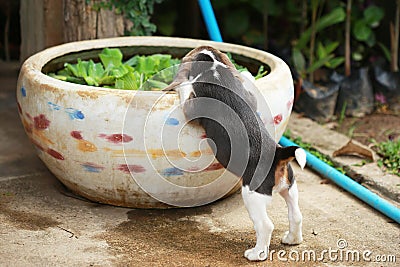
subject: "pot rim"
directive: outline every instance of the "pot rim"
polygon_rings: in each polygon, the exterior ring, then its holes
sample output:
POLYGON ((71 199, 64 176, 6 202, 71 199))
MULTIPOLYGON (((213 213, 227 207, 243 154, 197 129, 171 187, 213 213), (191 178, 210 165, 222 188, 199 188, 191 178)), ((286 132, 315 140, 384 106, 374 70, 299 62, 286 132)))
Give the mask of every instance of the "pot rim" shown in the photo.
MULTIPOLYGON (((196 39, 175 37, 145 36, 130 36, 128 37, 117 37, 71 42, 48 48, 33 55, 26 59, 21 68, 20 75, 24 75, 33 76, 35 80, 40 80, 40 84, 45 84, 52 85, 63 90, 77 90, 86 92, 89 91, 93 93, 94 90, 101 94, 113 92, 119 94, 146 93, 163 94, 166 92, 160 91, 150 91, 128 90, 82 85, 63 81, 50 77, 42 72, 43 67, 53 59, 69 54, 82 51, 87 51, 95 49, 140 46, 158 46, 180 48, 194 48, 203 45, 207 45, 212 46, 224 52, 230 52, 239 55, 257 60, 269 66, 271 71, 265 76, 257 80, 258 82, 275 81, 279 81, 279 73, 283 72, 287 72, 287 65, 278 57, 264 51, 249 47, 235 44, 196 39)), ((175 92, 168 92, 171 94, 178 94, 175 92)))

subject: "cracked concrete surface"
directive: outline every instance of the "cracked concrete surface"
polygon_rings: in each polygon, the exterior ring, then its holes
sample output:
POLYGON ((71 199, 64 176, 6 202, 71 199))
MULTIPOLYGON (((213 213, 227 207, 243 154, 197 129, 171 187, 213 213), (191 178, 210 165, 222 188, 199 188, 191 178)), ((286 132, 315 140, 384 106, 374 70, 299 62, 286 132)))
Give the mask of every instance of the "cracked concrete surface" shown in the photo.
POLYGON ((333 184, 325 183, 323 179, 308 169, 302 171, 294 164, 300 195, 300 205, 304 219, 303 225, 304 241, 300 246, 288 246, 280 244, 280 239, 288 227, 286 205, 279 195, 275 195, 269 214, 275 226, 270 248, 270 258, 266 262, 256 263, 247 262, 242 253, 255 244, 255 234, 239 193, 209 205, 197 208, 162 210, 141 210, 116 207, 85 201, 74 196, 51 174, 36 156, 33 148, 26 137, 18 117, 14 94, 18 70, 1 67, 0 72, 0 97, 0 266, 227 266, 344 266, 398 266, 400 261, 400 226, 333 184), (348 245, 339 251, 337 242, 343 238, 348 245), (311 250, 316 253, 316 259, 306 257, 311 250), (378 262, 379 256, 385 256, 387 262, 378 262), (362 254, 366 251, 372 251, 364 258, 362 254), (361 258, 352 258, 353 252, 361 258), (303 261, 302 254, 307 258, 303 261))

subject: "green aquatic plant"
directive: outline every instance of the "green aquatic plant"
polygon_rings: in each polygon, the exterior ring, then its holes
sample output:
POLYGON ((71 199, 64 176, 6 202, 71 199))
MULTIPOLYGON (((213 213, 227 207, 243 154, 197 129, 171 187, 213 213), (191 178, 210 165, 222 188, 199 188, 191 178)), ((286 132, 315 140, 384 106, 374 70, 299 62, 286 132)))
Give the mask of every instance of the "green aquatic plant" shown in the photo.
MULTIPOLYGON (((136 55, 124 62, 122 52, 117 48, 104 48, 98 56, 100 61, 96 63, 92 60, 85 61, 80 59, 75 64, 67 63, 64 64, 64 68, 56 72, 48 73, 49 76, 60 80, 79 84, 102 87, 129 90, 161 90, 171 83, 177 72, 181 61, 167 54, 140 55, 136 55)), ((258 70, 255 79, 261 78, 269 72, 265 70, 262 64, 258 70)), ((227 53, 229 57, 239 71, 247 71, 247 68, 237 64, 233 59, 231 54, 227 53)))
POLYGON ((85 61, 78 59, 76 64, 65 63, 63 69, 53 73, 48 73, 49 76, 65 81, 94 86, 101 86, 109 88, 114 88, 132 90, 137 90, 142 87, 146 81, 148 84, 147 89, 162 89, 168 85, 174 77, 177 70, 176 66, 180 63, 180 59, 173 59, 171 55, 157 54, 146 56, 136 55, 123 63, 123 53, 117 48, 104 48, 99 55, 100 62, 96 63, 93 60, 85 61), (156 73, 160 73, 154 77, 153 77, 156 73))

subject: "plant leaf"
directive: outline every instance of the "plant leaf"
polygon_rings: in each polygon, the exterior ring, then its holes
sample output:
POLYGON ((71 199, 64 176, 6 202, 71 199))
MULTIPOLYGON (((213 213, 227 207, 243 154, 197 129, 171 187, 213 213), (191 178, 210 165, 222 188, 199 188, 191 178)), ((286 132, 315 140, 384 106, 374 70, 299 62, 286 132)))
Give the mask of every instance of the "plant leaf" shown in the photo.
POLYGON ((261 78, 265 76, 266 74, 267 76, 268 70, 264 70, 264 66, 262 64, 259 68, 257 73, 255 77, 254 76, 255 80, 256 80, 261 78))
POLYGON ((101 63, 94 63, 93 60, 90 60, 88 64, 88 77, 85 78, 85 79, 89 85, 93 85, 98 86, 100 85, 100 81, 104 75, 105 73, 103 66, 101 63))
POLYGON ((138 55, 136 55, 134 56, 125 62, 124 64, 129 66, 134 67, 137 65, 138 59, 140 56, 138 55))
MULTIPOLYGON (((343 8, 344 7, 338 7, 334 9, 329 13, 323 16, 319 19, 318 20, 315 26, 316 30, 316 32, 318 32, 328 27, 344 21, 346 16, 346 14, 343 8)), ((300 37, 300 38, 295 46, 299 49, 303 49, 307 44, 310 40, 311 32, 311 27, 309 27, 300 37)))
POLYGON ((318 42, 317 47, 317 54, 318 58, 321 58, 319 59, 327 57, 329 53, 328 52, 322 44, 321 42, 318 42))
POLYGON ((140 85, 140 74, 139 74, 136 72, 130 72, 118 79, 116 79, 115 84, 115 88, 120 89, 131 90, 135 90, 139 89, 140 85))
POLYGON ((146 86, 148 86, 150 90, 155 88, 158 89, 163 89, 169 85, 165 83, 160 81, 149 79, 148 81, 147 79, 146 86))
POLYGON ((122 66, 122 60, 123 56, 121 51, 117 48, 112 49, 108 48, 104 48, 100 54, 99 55, 101 61, 106 69, 108 69, 112 67, 119 67, 121 64, 122 66))
POLYGON ((294 65, 296 69, 299 73, 304 73, 305 69, 305 59, 303 55, 300 50, 294 47, 292 51, 292 60, 294 65))
POLYGON ((339 66, 344 63, 345 59, 344 57, 336 57, 334 58, 333 58, 326 63, 325 66, 329 68, 334 69, 338 67, 339 66))
POLYGON ((359 20, 355 22, 353 29, 353 34, 356 39, 360 41, 365 41, 369 38, 372 33, 372 30, 368 26, 365 21, 366 20, 359 20))
POLYGON ((384 54, 386 59, 390 62, 391 60, 391 54, 390 50, 383 44, 384 43, 378 42, 379 47, 381 48, 384 54))
POLYGON ((384 12, 383 9, 377 6, 373 5, 372 5, 365 9, 363 13, 366 24, 373 28, 377 27, 384 16, 384 12))
POLYGON ((335 56, 332 54, 324 58, 322 58, 314 62, 313 65, 309 66, 306 71, 308 73, 310 73, 320 68, 325 65, 328 61, 332 59, 335 56))
POLYGON ((366 41, 365 40, 366 44, 370 47, 373 47, 376 43, 376 38, 374 33, 372 31, 372 33, 366 41))
POLYGON ((329 54, 330 54, 339 46, 339 42, 329 42, 325 47, 325 49, 328 55, 329 54))

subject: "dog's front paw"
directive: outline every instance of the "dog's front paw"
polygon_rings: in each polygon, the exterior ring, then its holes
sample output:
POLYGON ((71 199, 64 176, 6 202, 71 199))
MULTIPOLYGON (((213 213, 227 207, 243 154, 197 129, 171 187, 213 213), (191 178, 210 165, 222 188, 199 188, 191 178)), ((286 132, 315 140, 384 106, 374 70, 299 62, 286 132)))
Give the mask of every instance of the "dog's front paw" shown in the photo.
POLYGON ((268 248, 266 247, 263 249, 255 248, 246 250, 244 254, 244 255, 248 260, 253 261, 263 261, 267 259, 268 255, 268 248))
POLYGON ((301 234, 293 234, 288 231, 286 231, 282 238, 282 242, 283 244, 296 245, 302 243, 303 239, 301 234))

